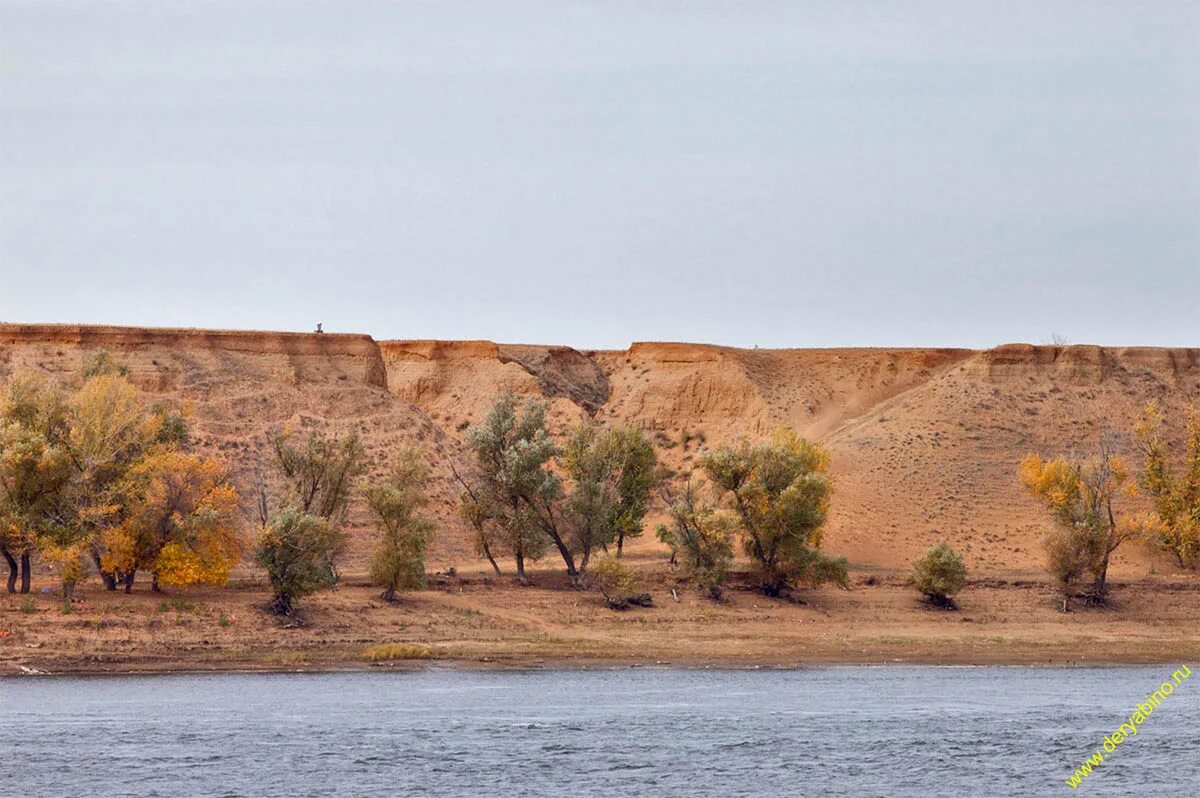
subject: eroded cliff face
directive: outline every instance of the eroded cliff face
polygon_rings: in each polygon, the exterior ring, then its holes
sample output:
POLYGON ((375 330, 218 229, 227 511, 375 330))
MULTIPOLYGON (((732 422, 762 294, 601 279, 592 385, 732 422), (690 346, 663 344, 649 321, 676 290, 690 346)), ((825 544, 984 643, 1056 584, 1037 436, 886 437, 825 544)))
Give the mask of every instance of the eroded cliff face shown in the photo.
MULTIPOLYGON (((642 424, 651 434, 662 460, 682 480, 693 474, 704 450, 739 438, 758 439, 785 425, 831 449, 836 492, 825 545, 864 566, 904 567, 928 544, 947 538, 982 572, 1040 567, 1039 539, 1048 520, 1017 484, 1015 465, 1026 452, 1085 451, 1108 431, 1126 435, 1144 404, 1154 398, 1175 419, 1200 398, 1200 350, 1007 345, 984 351, 953 349, 821 349, 757 350, 679 343, 637 343, 622 351, 578 351, 566 347, 498 344, 486 341, 380 341, 369 336, 43 325, 0 325, 0 378, 18 368, 33 368, 71 380, 88 354, 104 348, 131 370, 132 379, 151 400, 171 401, 188 409, 197 445, 230 461, 249 496, 269 469, 268 435, 277 428, 359 431, 376 474, 386 469, 389 455, 404 443, 423 446, 433 471, 432 508, 441 525, 431 559, 433 567, 475 564, 469 533, 455 515, 458 492, 449 464, 464 464, 460 442, 468 424, 478 422, 502 388, 547 400, 555 430, 583 421, 642 424)), ((364 571, 373 527, 360 508, 355 508, 346 570, 353 575, 364 571)), ((1118 566, 1144 573, 1152 561, 1132 547, 1118 566)), ((650 535, 636 546, 656 546, 650 535)))
MULTIPOLYGON (((231 465, 243 496, 254 497, 261 483, 272 479, 269 439, 276 428, 305 432, 316 427, 337 434, 359 431, 373 472, 385 471, 390 453, 406 443, 424 446, 433 472, 434 511, 448 530, 435 545, 435 557, 460 561, 471 554, 470 540, 453 513, 457 492, 449 473, 448 460, 457 456, 457 446, 419 407, 388 392, 383 358, 377 343, 367 335, 351 335, 47 325, 0 325, 0 379, 18 369, 31 369, 72 381, 88 356, 103 349, 129 370, 131 379, 151 402, 167 402, 182 408, 188 415, 193 439, 201 451, 219 456, 231 465)), ((360 507, 353 508, 350 521, 350 544, 345 563, 351 573, 365 569, 372 523, 360 507)))
MULTIPOLYGON (((1088 451, 1105 433, 1118 433, 1136 461, 1128 434, 1140 410, 1153 398, 1178 420, 1187 406, 1200 400, 1200 350, 1011 344, 984 351, 956 349, 832 349, 752 350, 682 343, 637 343, 623 351, 575 352, 566 370, 560 348, 525 346, 519 361, 509 353, 517 347, 474 343, 466 350, 441 344, 415 367, 387 359, 390 346, 411 347, 411 343, 383 342, 390 389, 426 408, 447 433, 454 436, 481 418, 497 389, 504 387, 551 402, 553 418, 561 425, 592 416, 601 423, 638 423, 650 430, 663 461, 682 478, 695 474, 703 451, 722 443, 764 437, 784 425, 831 448, 836 492, 825 544, 861 564, 901 568, 929 544, 945 538, 966 554, 969 565, 986 570, 1037 569, 1042 561, 1038 542, 1048 520, 1017 483, 1016 464, 1026 452, 1088 451), (577 364, 589 359, 605 379, 577 364), (576 399, 587 387, 589 402, 576 399)), ((1145 552, 1131 546, 1117 566, 1144 570, 1152 565, 1145 552)))

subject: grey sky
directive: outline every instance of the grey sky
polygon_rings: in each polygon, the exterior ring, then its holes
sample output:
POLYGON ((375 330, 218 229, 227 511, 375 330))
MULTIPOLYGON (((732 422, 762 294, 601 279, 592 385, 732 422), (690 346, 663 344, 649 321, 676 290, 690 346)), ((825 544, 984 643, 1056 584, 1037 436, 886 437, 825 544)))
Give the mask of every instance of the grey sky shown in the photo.
POLYGON ((479 338, 613 348, 648 339, 709 341, 749 346, 980 345, 1061 336, 1099 343, 1200 345, 1200 5, 1188 2, 868 3, 499 3, 270 2, 263 0, 121 3, 0 0, 0 320, 280 329, 358 331, 384 337, 479 338))

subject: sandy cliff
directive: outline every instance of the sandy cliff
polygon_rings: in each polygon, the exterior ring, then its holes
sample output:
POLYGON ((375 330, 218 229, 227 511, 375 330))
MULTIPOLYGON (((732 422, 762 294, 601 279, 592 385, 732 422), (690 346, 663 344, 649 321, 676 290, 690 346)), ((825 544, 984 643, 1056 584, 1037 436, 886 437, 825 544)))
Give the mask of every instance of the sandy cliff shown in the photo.
MULTIPOLYGON (((203 451, 217 454, 232 464, 239 484, 248 497, 270 473, 268 439, 275 428, 322 428, 335 432, 359 430, 372 468, 377 472, 386 468, 389 453, 402 444, 418 444, 427 450, 433 470, 434 511, 449 528, 438 542, 437 555, 460 560, 470 552, 469 540, 454 527, 453 500, 457 497, 446 463, 458 447, 421 409, 387 391, 386 370, 378 344, 368 335, 352 335, 48 325, 0 325, 0 376, 25 367, 71 378, 89 354, 104 349, 129 369, 132 381, 153 401, 173 402, 189 413, 194 440, 203 451)), ((365 562, 368 521, 359 507, 352 514, 348 568, 361 569, 365 562)))
MULTIPOLYGON (((826 545, 863 566, 898 567, 936 539, 947 538, 964 551, 970 564, 987 572, 1038 567, 1037 539, 1046 521, 1015 481, 1015 463, 1028 450, 1048 452, 1089 446, 1105 429, 1127 432, 1141 407, 1152 398, 1175 412, 1200 399, 1200 350, 1011 344, 984 351, 957 349, 822 349, 754 350, 681 343, 636 343, 624 351, 578 351, 567 347, 499 344, 487 341, 374 341, 370 336, 48 325, 0 325, 0 376, 26 367, 70 377, 88 353, 104 348, 129 367, 135 383, 151 398, 179 403, 189 409, 198 445, 232 460, 245 487, 255 486, 267 467, 266 444, 270 430, 280 426, 360 431, 374 470, 385 469, 389 452, 405 442, 424 446, 434 471, 434 509, 442 524, 433 558, 435 566, 473 564, 469 535, 453 514, 457 492, 448 471, 467 425, 480 420, 495 393, 504 387, 549 401, 556 427, 592 418, 602 423, 638 423, 650 430, 665 463, 682 477, 693 471, 704 449, 739 438, 764 436, 783 424, 824 443, 833 451, 836 496, 826 545)), ((354 513, 349 569, 364 567, 369 526, 361 511, 354 513)), ((1142 552, 1130 550, 1118 567, 1144 574, 1153 564, 1142 552)))
MULTIPOLYGON (((683 343, 634 343, 628 350, 566 353, 559 347, 422 343, 420 362, 389 356, 389 352, 414 350, 418 342, 382 342, 390 390, 424 408, 450 436, 482 417, 493 390, 501 386, 550 400, 556 420, 565 421, 591 416, 602 422, 640 423, 651 430, 664 461, 683 476, 692 472, 705 448, 744 437, 760 437, 785 424, 833 450, 836 495, 826 544, 865 566, 901 567, 928 544, 946 537, 966 553, 969 563, 984 570, 1036 569, 1041 561, 1037 541, 1047 520, 1016 483, 1015 464, 1027 451, 1054 452, 1088 448, 1106 429, 1126 434, 1144 403, 1155 398, 1177 416, 1200 397, 1200 350, 1011 344, 984 351, 957 349, 825 349, 751 350, 683 343)), ((1130 550, 1117 567, 1143 573, 1155 565, 1140 550, 1130 550)))

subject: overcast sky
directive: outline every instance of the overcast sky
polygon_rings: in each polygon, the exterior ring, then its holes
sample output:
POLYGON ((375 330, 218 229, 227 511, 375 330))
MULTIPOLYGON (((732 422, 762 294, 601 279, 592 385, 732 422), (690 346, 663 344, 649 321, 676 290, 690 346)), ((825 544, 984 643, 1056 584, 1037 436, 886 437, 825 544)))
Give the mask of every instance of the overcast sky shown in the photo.
POLYGON ((690 340, 750 346, 919 345, 987 346, 1016 340, 1200 346, 1200 5, 1192 2, 590 3, 273 2, 254 0, 125 3, 0 0, 0 320, 306 330, 367 332, 378 338, 475 338, 610 348, 638 340, 690 340))

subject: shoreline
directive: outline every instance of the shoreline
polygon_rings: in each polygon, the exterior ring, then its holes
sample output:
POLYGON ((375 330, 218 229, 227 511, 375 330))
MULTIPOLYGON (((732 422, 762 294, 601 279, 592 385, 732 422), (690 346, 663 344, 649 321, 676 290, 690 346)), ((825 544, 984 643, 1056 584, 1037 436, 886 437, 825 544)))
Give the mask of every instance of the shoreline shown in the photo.
POLYGON ((929 608, 897 576, 859 575, 850 591, 828 588, 806 591, 795 600, 768 599, 750 590, 731 590, 722 602, 713 602, 663 576, 645 575, 642 582, 654 595, 654 606, 617 612, 607 608, 597 593, 573 590, 542 574, 539 586, 525 587, 476 575, 453 577, 388 604, 369 585, 347 584, 304 600, 305 624, 283 624, 263 611, 265 591, 251 586, 161 594, 139 589, 128 595, 89 585, 68 609, 53 594, 0 595, 0 677, 267 673, 321 673, 453 670, 576 670, 653 668, 755 670, 847 666, 914 666, 1113 667, 1200 662, 1200 585, 1189 579, 1143 579, 1113 583, 1113 606, 1060 613, 1050 585, 1026 578, 981 577, 962 591, 957 612, 929 608))
POLYGON ((285 668, 269 664, 233 663, 227 666, 199 668, 182 664, 145 668, 132 667, 115 669, 74 667, 32 673, 7 671, 0 674, 0 680, 72 678, 132 678, 148 676, 328 675, 370 673, 424 673, 442 671, 480 673, 503 672, 563 672, 648 670, 679 671, 791 671, 863 668, 897 668, 910 667, 934 669, 1014 668, 1029 669, 1118 669, 1187 664, 1198 658, 1184 655, 1176 658, 1158 656, 1138 661, 1099 658, 1092 661, 1036 661, 1021 659, 986 661, 960 661, 819 659, 794 663, 714 660, 662 661, 561 659, 499 662, 457 659, 410 660, 391 663, 364 663, 352 661, 308 667, 285 668))

